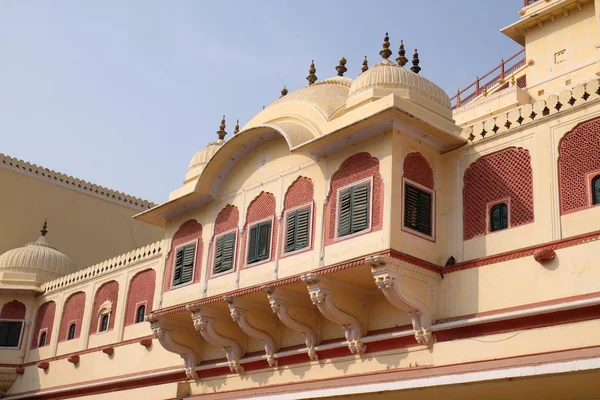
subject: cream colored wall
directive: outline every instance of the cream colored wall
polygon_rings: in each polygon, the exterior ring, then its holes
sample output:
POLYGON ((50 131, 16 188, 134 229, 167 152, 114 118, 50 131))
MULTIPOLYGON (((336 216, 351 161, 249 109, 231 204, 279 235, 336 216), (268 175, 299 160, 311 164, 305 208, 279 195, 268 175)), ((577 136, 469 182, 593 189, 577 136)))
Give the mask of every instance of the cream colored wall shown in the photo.
POLYGON ((54 183, 31 177, 18 172, 0 167, 0 179, 3 191, 12 195, 3 197, 0 218, 2 225, 0 229, 0 254, 36 240, 45 218, 48 218, 48 239, 49 243, 70 257, 79 270, 103 260, 161 239, 163 234, 163 229, 133 220, 132 216, 142 211, 141 210, 80 192, 54 183))

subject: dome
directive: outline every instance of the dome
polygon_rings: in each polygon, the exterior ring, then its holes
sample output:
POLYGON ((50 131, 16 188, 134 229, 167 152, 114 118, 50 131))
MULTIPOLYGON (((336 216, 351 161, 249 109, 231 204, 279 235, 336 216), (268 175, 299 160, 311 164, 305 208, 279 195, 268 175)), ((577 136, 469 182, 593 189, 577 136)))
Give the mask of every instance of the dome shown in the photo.
POLYGON ((192 178, 199 176, 204 169, 206 165, 210 160, 216 153, 224 143, 224 140, 219 140, 214 142, 209 143, 206 147, 195 154, 192 158, 189 164, 188 171, 186 175, 186 181, 192 178))
POLYGON ((47 243, 45 235, 45 229, 43 229, 40 238, 35 242, 31 242, 22 247, 7 251, 0 256, 0 272, 8 271, 13 272, 18 272, 33 273, 37 275, 36 280, 43 283, 77 271, 70 258, 47 243))
POLYGON ((391 93, 396 90, 407 90, 418 94, 444 108, 451 109, 450 97, 439 86, 408 69, 401 67, 393 62, 386 59, 371 68, 357 77, 352 83, 349 93, 349 99, 362 93, 370 89, 382 89, 391 93))

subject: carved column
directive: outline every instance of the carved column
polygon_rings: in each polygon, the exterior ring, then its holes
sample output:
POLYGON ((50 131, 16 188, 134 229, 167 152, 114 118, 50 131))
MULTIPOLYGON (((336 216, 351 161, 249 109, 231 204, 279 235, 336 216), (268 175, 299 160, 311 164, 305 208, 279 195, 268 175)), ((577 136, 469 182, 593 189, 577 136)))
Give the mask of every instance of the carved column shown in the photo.
POLYGON ((308 354, 311 360, 317 360, 318 358, 315 347, 318 343, 318 339, 316 333, 318 330, 316 326, 317 318, 310 318, 310 314, 317 310, 311 310, 300 306, 294 305, 295 312, 293 318, 289 310, 291 306, 289 296, 285 296, 281 290, 277 290, 271 287, 264 287, 262 290, 266 292, 273 312, 277 315, 279 319, 284 325, 293 330, 299 332, 304 336, 308 354), (306 322, 302 321, 310 321, 314 323, 306 322), (310 326, 313 325, 314 329, 310 326))
POLYGON ((347 288, 343 294, 341 290, 334 290, 331 283, 319 277, 315 274, 306 274, 301 277, 302 281, 306 283, 310 298, 312 303, 316 305, 323 316, 329 320, 339 325, 343 328, 348 347, 353 354, 363 354, 367 347, 362 342, 362 338, 365 334, 364 330, 357 317, 357 312, 351 313, 350 309, 358 309, 352 304, 357 302, 357 296, 353 296, 348 292, 352 290, 347 288), (334 298, 339 300, 339 303, 344 306, 344 311, 335 304, 334 298))
POLYGON ((430 328, 435 319, 435 303, 441 277, 440 273, 416 266, 404 261, 385 256, 376 256, 365 260, 370 264, 375 283, 392 305, 407 312, 411 317, 416 340, 422 344, 433 342, 433 336, 430 328))
POLYGON ((215 310, 200 306, 187 306, 188 311, 192 311, 192 319, 196 330, 199 331, 205 341, 216 347, 220 347, 224 350, 231 372, 243 373, 243 368, 240 364, 240 360, 244 353, 240 344, 234 339, 219 333, 215 328, 217 321, 225 317, 215 310))

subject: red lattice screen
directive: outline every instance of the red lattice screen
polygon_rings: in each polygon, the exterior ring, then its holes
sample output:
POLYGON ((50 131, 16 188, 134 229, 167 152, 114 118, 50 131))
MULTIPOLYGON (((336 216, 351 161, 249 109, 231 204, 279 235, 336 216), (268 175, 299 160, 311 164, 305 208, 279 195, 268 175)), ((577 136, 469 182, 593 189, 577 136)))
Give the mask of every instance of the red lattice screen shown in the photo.
POLYGON ((422 185, 433 190, 434 186, 434 180, 433 171, 426 159, 418 152, 410 153, 405 157, 403 167, 404 173, 404 177, 414 182, 422 185))
POLYGON ((463 199, 463 232, 465 240, 486 234, 487 204, 494 201, 510 197, 510 226, 513 227, 533 222, 534 216, 532 167, 529 152, 522 148, 511 147, 498 152, 481 157, 466 170, 464 176, 463 199))

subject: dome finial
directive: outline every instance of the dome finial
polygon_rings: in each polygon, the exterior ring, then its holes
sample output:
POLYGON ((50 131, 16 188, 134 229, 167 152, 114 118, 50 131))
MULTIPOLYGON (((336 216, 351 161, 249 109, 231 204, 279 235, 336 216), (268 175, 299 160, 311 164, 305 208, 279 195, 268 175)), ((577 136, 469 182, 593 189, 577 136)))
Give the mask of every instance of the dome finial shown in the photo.
POLYGON ((238 133, 239 133, 240 128, 239 125, 239 119, 237 119, 236 124, 234 130, 234 135, 238 133))
POLYGON ((417 74, 419 73, 421 69, 419 66, 419 61, 420 63, 419 56, 417 49, 414 50, 412 62, 413 66, 410 68, 413 72, 417 74))
POLYGON ((389 50, 390 45, 388 33, 387 31, 384 38, 383 46, 382 50, 379 53, 382 57, 383 58, 387 60, 391 55, 392 54, 391 50, 389 50))
POLYGON ((314 60, 312 60, 312 62, 309 68, 309 75, 305 78, 308 80, 309 84, 309 85, 313 85, 316 81, 318 79, 316 75, 315 76, 316 70, 314 60))
POLYGON ((281 91, 281 95, 280 98, 286 96, 288 93, 288 91, 285 85, 281 91))
POLYGON ((44 222, 41 230, 40 231, 42 236, 44 236, 48 233, 47 226, 47 217, 44 222))
POLYGON ((400 65, 402 68, 408 61, 408 60, 405 56, 406 52, 404 46, 403 40, 401 40, 401 43, 399 47, 399 51, 398 52, 399 56, 396 60, 399 66, 400 65))
POLYGON ((462 105, 462 103, 460 95, 460 89, 457 89, 456 102, 456 108, 461 107, 462 105))
POLYGON ((224 140, 224 139, 227 134, 226 130, 225 132, 226 125, 225 116, 224 114, 221 123, 219 127, 220 128, 217 132, 219 139, 220 140, 224 140))
POLYGON ((339 65, 335 68, 338 76, 343 76, 343 75, 347 70, 348 69, 344 66, 346 65, 347 61, 343 56, 339 61, 339 65))
POLYGON ((363 60, 361 69, 362 73, 366 72, 368 69, 368 65, 367 56, 365 56, 364 60, 363 60))

